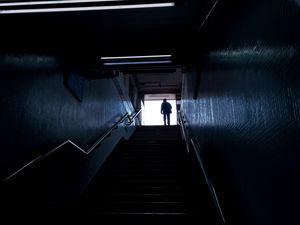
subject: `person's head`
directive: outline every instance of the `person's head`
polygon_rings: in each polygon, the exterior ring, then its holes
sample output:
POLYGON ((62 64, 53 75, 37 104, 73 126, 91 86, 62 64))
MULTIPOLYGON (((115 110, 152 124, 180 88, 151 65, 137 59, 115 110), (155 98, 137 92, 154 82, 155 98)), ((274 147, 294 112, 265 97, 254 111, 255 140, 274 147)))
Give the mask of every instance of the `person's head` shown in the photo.
POLYGON ((163 99, 163 102, 166 102, 167 100, 168 99, 163 99))

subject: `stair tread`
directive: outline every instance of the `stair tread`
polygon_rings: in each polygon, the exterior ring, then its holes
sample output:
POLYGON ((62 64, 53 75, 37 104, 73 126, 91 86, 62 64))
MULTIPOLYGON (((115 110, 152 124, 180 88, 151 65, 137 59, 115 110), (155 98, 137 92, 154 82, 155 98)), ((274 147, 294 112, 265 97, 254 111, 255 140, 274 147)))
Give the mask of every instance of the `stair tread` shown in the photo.
MULTIPOLYGON (((138 128, 129 141, 124 141, 119 144, 86 190, 84 202, 84 209, 92 209, 93 214, 103 215, 136 216, 140 215, 141 220, 149 222, 144 218, 167 218, 175 216, 194 216, 198 209, 196 203, 197 197, 191 193, 192 187, 190 168, 184 142, 181 140, 180 131, 178 126, 170 127, 142 127, 138 128)), ((134 218, 131 222, 136 220, 134 218)))

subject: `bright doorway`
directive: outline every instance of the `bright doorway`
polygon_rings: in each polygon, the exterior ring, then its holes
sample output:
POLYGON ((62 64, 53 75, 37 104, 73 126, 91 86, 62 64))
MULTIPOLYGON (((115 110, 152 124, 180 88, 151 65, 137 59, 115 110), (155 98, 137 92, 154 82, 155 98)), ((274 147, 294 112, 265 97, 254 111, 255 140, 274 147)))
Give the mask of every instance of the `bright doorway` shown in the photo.
POLYGON ((175 94, 146 94, 144 100, 144 104, 142 104, 142 116, 141 114, 142 121, 142 125, 145 126, 160 125, 164 125, 163 119, 163 115, 160 112, 161 107, 161 103, 162 103, 164 98, 166 98, 168 102, 172 105, 172 112, 170 116, 170 125, 177 125, 177 115, 176 102, 176 98, 175 94))

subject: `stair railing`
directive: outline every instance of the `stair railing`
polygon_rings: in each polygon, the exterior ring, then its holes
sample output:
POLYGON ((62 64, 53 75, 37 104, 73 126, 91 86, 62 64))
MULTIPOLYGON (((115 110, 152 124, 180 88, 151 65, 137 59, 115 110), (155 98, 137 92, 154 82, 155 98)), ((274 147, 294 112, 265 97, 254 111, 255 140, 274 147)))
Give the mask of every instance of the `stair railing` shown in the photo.
POLYGON ((189 135, 187 129, 188 131, 188 127, 186 126, 185 125, 186 121, 183 118, 183 116, 181 112, 179 111, 177 112, 178 116, 177 116, 179 124, 181 129, 180 128, 182 136, 182 137, 185 141, 186 147, 188 154, 190 151, 190 142, 189 135))
POLYGON ((211 179, 208 174, 204 165, 204 163, 201 154, 201 147, 196 137, 193 136, 189 130, 188 125, 187 127, 187 122, 184 118, 183 112, 179 111, 178 112, 178 119, 181 130, 182 136, 185 141, 188 153, 192 149, 194 152, 203 174, 208 188, 215 206, 217 210, 218 214, 223 225, 227 225, 224 216, 223 211, 220 205, 219 200, 214 187, 212 183, 211 179))
POLYGON ((137 116, 141 113, 142 109, 138 110, 140 111, 134 112, 128 117, 128 121, 127 121, 126 125, 131 125, 134 121, 137 116))
POLYGON ((106 130, 102 136, 98 139, 87 149, 86 150, 80 147, 73 142, 69 139, 63 142, 46 153, 39 156, 27 163, 23 166, 5 178, 2 182, 2 183, 6 182, 28 168, 36 164, 43 159, 44 159, 51 155, 55 152, 67 145, 70 145, 76 149, 80 152, 85 155, 88 155, 101 144, 103 140, 104 140, 110 135, 112 131, 118 127, 121 124, 125 122, 125 126, 131 125, 136 117, 140 112, 142 110, 139 110, 136 114, 134 111, 133 115, 129 115, 128 113, 125 113, 113 126, 106 130))

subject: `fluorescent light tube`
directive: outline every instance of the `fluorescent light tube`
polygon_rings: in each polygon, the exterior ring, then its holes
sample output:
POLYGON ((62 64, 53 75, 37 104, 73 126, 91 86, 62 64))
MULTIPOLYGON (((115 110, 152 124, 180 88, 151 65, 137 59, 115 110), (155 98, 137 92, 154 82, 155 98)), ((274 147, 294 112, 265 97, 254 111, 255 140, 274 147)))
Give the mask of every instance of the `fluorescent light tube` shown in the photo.
POLYGON ((60 4, 77 3, 95 3, 100 2, 98 3, 107 2, 116 2, 125 1, 123 0, 63 0, 59 1, 41 1, 23 2, 12 2, 0 3, 0 7, 5 6, 27 6, 44 5, 60 4))
POLYGON ((110 10, 129 9, 135 9, 148 8, 167 7, 171 7, 175 6, 175 2, 171 2, 169 3, 161 3, 145 4, 125 5, 120 5, 104 6, 100 6, 80 7, 74 7, 54 8, 49 8, 29 9, 13 9, 1 10, 0 8, 0 14, 15 14, 32 13, 36 13, 65 12, 89 11, 91 11, 110 10))
POLYGON ((156 64, 165 64, 173 62, 170 60, 164 60, 162 61, 144 61, 136 62, 132 61, 120 62, 111 62, 103 63, 104 66, 108 66, 121 65, 139 65, 156 64))
POLYGON ((172 56, 170 55, 148 55, 144 56, 126 56, 110 57, 101 57, 101 60, 107 60, 122 59, 136 59, 151 58, 169 58, 172 56))

